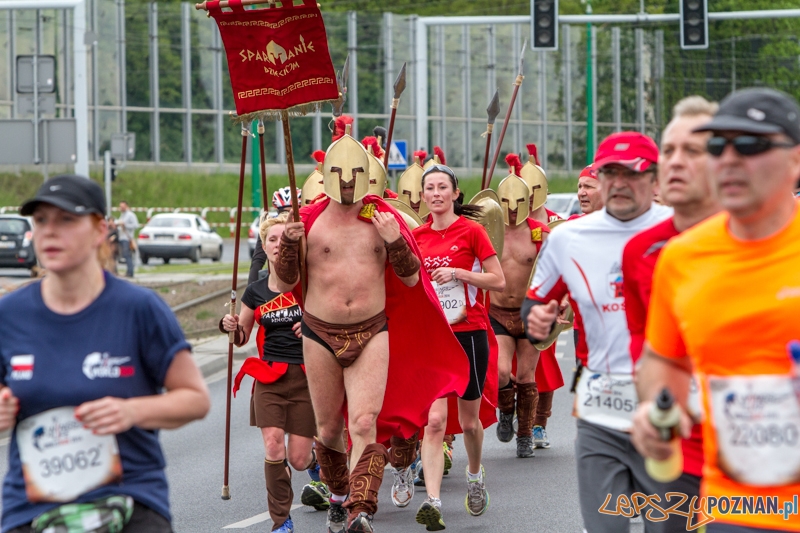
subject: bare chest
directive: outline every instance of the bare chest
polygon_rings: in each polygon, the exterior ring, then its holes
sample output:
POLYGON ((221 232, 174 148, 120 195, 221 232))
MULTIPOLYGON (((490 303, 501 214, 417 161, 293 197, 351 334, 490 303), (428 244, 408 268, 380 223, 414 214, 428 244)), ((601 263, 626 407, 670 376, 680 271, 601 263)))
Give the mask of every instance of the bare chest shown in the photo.
POLYGON ((507 268, 524 268, 528 269, 532 268, 538 253, 536 243, 532 242, 530 230, 527 230, 506 232, 503 249, 503 254, 501 264, 504 270, 507 268))
POLYGON ((310 267, 320 263, 350 261, 361 263, 367 262, 382 265, 386 259, 386 254, 384 242, 372 224, 359 220, 354 217, 352 221, 343 221, 338 218, 328 217, 323 213, 308 234, 308 261, 310 267))

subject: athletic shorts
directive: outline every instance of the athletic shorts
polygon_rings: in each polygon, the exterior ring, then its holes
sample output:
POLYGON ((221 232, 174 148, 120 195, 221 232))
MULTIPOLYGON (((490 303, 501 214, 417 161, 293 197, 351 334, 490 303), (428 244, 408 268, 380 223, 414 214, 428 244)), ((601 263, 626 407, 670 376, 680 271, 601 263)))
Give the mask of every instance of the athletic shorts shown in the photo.
MULTIPOLYGON (((173 533, 170 522, 160 514, 146 506, 134 501, 134 507, 131 519, 127 525, 123 528, 121 533, 173 533)), ((10 529, 7 533, 32 533, 33 530, 29 524, 10 529)))
POLYGON ((301 365, 289 364, 286 373, 273 383, 265 384, 256 381, 251 399, 250 412, 250 425, 262 428, 271 427, 282 429, 287 433, 311 438, 316 435, 315 416, 311 402, 307 379, 301 365))
POLYGON ((470 366, 470 378, 468 386, 461 398, 464 400, 476 400, 481 398, 487 374, 489 358, 489 353, 488 336, 486 330, 473 330, 475 331, 457 332, 453 333, 459 341, 467 356, 470 366))

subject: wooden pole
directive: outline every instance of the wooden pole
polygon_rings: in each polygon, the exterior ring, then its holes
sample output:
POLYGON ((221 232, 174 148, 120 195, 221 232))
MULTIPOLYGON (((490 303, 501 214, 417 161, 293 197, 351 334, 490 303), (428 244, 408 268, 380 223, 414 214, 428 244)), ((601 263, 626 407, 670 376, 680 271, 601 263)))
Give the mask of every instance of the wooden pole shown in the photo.
POLYGON ((504 138, 511 116, 512 111, 521 85, 523 76, 519 75, 515 81, 515 85, 509 105, 500 134, 495 152, 489 172, 486 188, 490 186, 493 173, 502 148, 502 145, 504 138))
POLYGON ((384 168, 388 170, 388 163, 391 147, 393 133, 397 111, 397 104, 399 104, 399 99, 394 99, 392 103, 392 108, 386 142, 386 147, 384 155, 384 168))
MULTIPOLYGON (((282 116, 283 130, 288 174, 289 178, 289 185, 291 192, 292 213, 293 215, 292 220, 296 221, 300 221, 299 210, 299 204, 297 196, 295 192, 297 188, 294 163, 293 152, 290 127, 288 114, 284 112, 282 116)), ((301 294, 304 296, 306 292, 305 279, 305 239, 301 237, 300 254, 300 265, 299 272, 301 288, 301 294)))
POLYGON ((265 127, 263 121, 259 120, 257 129, 259 137, 260 157, 260 161, 262 193, 262 205, 265 212, 269 212, 267 181, 266 172, 264 139, 265 127))
MULTIPOLYGON (((244 124, 241 131, 242 137, 242 144, 241 159, 234 241, 234 256, 230 307, 229 311, 231 315, 236 315, 236 307, 238 272, 238 263, 240 242, 242 210, 242 204, 244 185, 247 144, 249 132, 244 124)), ((224 459, 224 478, 222 492, 222 499, 227 500, 231 498, 229 484, 230 440, 231 418, 232 382, 233 358, 233 352, 235 335, 235 331, 229 333, 226 400, 226 417, 224 459)))
POLYGON ((485 154, 484 159, 483 172, 481 186, 481 190, 485 190, 487 187, 487 169, 489 161, 491 143, 493 124, 488 124, 487 130, 486 141, 485 154))

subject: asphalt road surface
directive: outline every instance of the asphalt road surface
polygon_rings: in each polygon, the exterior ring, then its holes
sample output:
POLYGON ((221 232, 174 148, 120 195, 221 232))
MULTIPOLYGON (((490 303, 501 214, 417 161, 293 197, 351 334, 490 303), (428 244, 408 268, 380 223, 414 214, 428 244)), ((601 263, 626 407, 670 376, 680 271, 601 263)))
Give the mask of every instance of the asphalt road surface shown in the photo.
MULTIPOLYGON (((177 430, 161 432, 161 440, 167 459, 174 530, 179 533, 203 533, 223 530, 270 531, 272 526, 267 511, 263 467, 263 444, 258 430, 249 426, 249 377, 242 385, 240 394, 232 403, 232 427, 230 477, 231 500, 222 501, 223 461, 226 381, 224 371, 208 378, 212 401, 212 410, 206 419, 177 430)), ((550 449, 536 451, 536 458, 516 459, 514 442, 506 444, 497 441, 494 425, 486 430, 483 463, 487 473, 487 485, 491 500, 487 512, 481 517, 471 517, 464 508, 466 489, 465 470, 466 458, 461 437, 456 440, 454 467, 444 480, 441 495, 447 530, 458 532, 547 533, 580 533, 583 527, 578 504, 574 451, 575 423, 571 415, 572 397, 565 386, 556 392, 548 432, 552 444, 550 449)), ((424 527, 415 523, 414 514, 426 495, 420 486, 410 506, 403 509, 395 508, 390 501, 391 473, 387 471, 380 493, 380 507, 373 524, 378 533, 424 532, 424 527)), ((291 513, 297 533, 325 531, 325 513, 299 506, 299 494, 308 477, 305 472, 293 472, 296 508, 291 513)), ((558 354, 566 384, 570 383, 574 354, 570 331, 559 339, 558 354)), ((0 474, 4 475, 8 461, 1 460, 0 474)), ((1 444, 0 454, 7 454, 7 444, 1 444)), ((641 531, 641 525, 632 525, 631 532, 641 531)))

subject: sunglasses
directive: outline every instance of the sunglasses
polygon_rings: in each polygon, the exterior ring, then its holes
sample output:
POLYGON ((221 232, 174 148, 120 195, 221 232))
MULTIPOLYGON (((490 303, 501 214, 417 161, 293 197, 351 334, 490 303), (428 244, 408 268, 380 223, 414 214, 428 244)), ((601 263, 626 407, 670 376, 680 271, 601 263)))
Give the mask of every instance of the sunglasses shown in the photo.
POLYGON ((455 175, 453 171, 447 166, 438 164, 434 164, 424 171, 422 177, 423 182, 425 177, 430 174, 436 172, 441 172, 446 174, 452 178, 458 183, 458 179, 455 175))
POLYGON ((707 150, 709 154, 715 157, 721 156, 728 144, 731 144, 737 153, 744 156, 751 156, 764 153, 774 148, 792 148, 798 145, 793 143, 783 142, 776 142, 764 136, 741 135, 730 139, 720 136, 716 136, 709 139, 707 143, 707 150))

